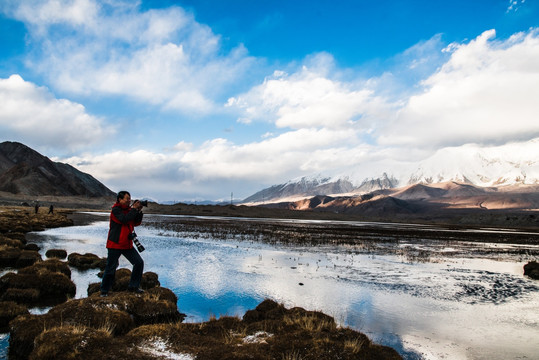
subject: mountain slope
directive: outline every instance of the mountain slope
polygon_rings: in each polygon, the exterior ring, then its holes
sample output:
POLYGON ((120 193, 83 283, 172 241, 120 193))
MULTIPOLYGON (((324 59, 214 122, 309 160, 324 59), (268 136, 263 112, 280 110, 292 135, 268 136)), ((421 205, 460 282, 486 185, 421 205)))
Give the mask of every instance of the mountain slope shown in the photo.
MULTIPOLYGON (((454 183, 461 193, 468 192, 468 196, 480 195, 481 188, 539 185, 539 137, 528 142, 491 147, 483 147, 476 145, 468 145, 441 149, 428 158, 418 163, 412 163, 406 168, 388 169, 379 176, 367 176, 351 166, 337 176, 319 175, 292 180, 285 184, 277 185, 264 189, 245 199, 244 203, 261 203, 289 201, 320 195, 338 196, 343 195, 349 196, 370 193, 377 190, 384 190, 420 184, 427 185, 454 183)), ((424 198, 442 196, 441 190, 450 190, 438 187, 439 190, 417 187, 399 195, 401 199, 424 198)))
POLYGON ((304 177, 294 180, 292 180, 285 184, 275 185, 254 194, 243 200, 243 203, 262 203, 266 201, 273 201, 275 198, 281 200, 290 198, 294 199, 311 197, 321 194, 325 195, 347 193, 355 189, 351 182, 346 179, 339 179, 335 181, 328 177, 322 177, 318 176, 313 178, 304 177))
POLYGON ((0 146, 0 191, 12 193, 36 196, 41 195, 98 197, 115 195, 112 191, 90 175, 82 172, 67 164, 55 162, 24 145, 16 142, 2 142, 0 146))

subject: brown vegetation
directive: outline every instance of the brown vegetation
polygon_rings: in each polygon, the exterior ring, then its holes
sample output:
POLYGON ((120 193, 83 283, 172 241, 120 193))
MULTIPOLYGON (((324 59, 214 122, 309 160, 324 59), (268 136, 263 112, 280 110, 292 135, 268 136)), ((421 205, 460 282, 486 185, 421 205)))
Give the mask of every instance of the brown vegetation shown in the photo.
POLYGON ((75 253, 71 253, 68 257, 68 261, 69 265, 76 268, 80 270, 94 269, 95 268, 104 269, 106 265, 106 258, 101 258, 94 254, 89 253, 83 254, 75 253))
POLYGON ((64 259, 67 257, 67 253, 65 250, 61 249, 48 249, 45 254, 47 258, 51 258, 64 259))
POLYGON ((372 343, 365 335, 347 328, 341 328, 336 325, 334 319, 322 313, 298 308, 288 309, 270 300, 266 300, 250 311, 241 319, 234 317, 223 317, 203 323, 182 323, 183 315, 178 312, 175 303, 163 298, 151 288, 146 294, 138 295, 123 292, 104 298, 97 296, 71 301, 57 306, 44 315, 21 315, 11 322, 10 359, 100 359, 107 358, 136 360, 162 358, 213 359, 402 359, 395 350, 372 343))

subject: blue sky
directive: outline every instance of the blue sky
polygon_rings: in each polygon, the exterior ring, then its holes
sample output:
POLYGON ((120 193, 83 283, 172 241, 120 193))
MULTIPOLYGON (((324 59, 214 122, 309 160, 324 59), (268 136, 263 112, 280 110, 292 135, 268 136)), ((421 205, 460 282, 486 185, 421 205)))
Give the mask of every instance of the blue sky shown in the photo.
POLYGON ((91 174, 115 191, 124 189, 162 201, 215 199, 244 198, 263 188, 305 175, 353 172, 360 177, 370 177, 427 158, 440 149, 467 145, 496 146, 528 141, 539 136, 539 2, 535 0, 413 1, 294 1, 200 0, 170 1, 82 0, 3 0, 0 6, 0 141, 20 141, 55 160, 65 162, 91 174))

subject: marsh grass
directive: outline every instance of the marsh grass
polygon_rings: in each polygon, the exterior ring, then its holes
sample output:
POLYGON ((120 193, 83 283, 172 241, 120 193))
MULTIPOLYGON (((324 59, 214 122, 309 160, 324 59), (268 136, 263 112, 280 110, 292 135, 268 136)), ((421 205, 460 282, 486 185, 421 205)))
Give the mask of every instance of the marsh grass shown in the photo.
POLYGON ((366 340, 359 337, 357 337, 357 338, 344 341, 344 348, 348 350, 354 354, 356 354, 360 353, 364 345, 366 344, 366 340))
POLYGON ((281 355, 281 360, 302 360, 302 357, 299 351, 297 350, 289 350, 291 351, 287 351, 281 355))
POLYGON ((103 324, 99 327, 98 326, 98 330, 103 332, 109 335, 109 336, 113 336, 116 326, 111 320, 107 318, 103 324))
POLYGON ((284 317, 283 322, 287 325, 294 325, 298 326, 302 329, 309 332, 316 332, 316 333, 327 330, 328 331, 332 331, 336 330, 337 326, 335 322, 332 318, 328 317, 322 317, 315 315, 318 313, 307 313, 307 314, 298 316, 294 314, 295 315, 288 315, 284 317))

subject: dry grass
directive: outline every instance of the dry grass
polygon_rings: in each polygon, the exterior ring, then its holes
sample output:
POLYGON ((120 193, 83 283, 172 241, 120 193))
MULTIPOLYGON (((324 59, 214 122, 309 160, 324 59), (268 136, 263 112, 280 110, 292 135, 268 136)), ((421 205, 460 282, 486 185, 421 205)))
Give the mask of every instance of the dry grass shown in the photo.
POLYGON ((111 319, 106 319, 104 323, 96 330, 101 331, 111 336, 114 334, 114 331, 116 327, 116 325, 109 320, 111 319))
POLYGON ((291 350, 286 352, 281 355, 281 360, 301 360, 302 358, 298 350, 291 350))
POLYGON ((327 318, 321 318, 313 314, 307 314, 299 316, 290 315, 283 318, 283 322, 287 325, 297 325, 302 329, 309 332, 319 332, 325 330, 331 331, 335 330, 337 326, 333 319, 327 318))
POLYGON ((151 293, 145 292, 142 296, 142 297, 145 301, 149 301, 153 302, 156 301, 160 301, 161 299, 161 295, 156 293, 151 293))
POLYGON ((354 354, 359 354, 365 344, 366 340, 359 337, 355 338, 357 339, 349 340, 345 340, 344 343, 344 348, 350 351, 354 354))

